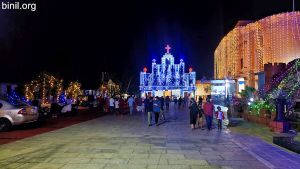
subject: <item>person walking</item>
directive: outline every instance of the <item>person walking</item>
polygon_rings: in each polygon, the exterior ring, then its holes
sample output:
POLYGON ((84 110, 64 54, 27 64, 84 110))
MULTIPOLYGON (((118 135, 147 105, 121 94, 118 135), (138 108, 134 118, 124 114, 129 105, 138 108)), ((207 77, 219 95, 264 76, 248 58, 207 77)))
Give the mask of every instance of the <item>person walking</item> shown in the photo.
POLYGON ((125 102, 123 97, 122 96, 119 100, 119 108, 120 106, 119 111, 121 115, 124 115, 124 112, 125 102))
POLYGON ((222 120, 224 120, 225 119, 224 114, 221 110, 221 108, 219 105, 217 108, 216 116, 218 123, 218 130, 222 130, 222 120))
POLYGON ((112 96, 109 100, 109 109, 110 113, 114 113, 114 106, 115 108, 114 103, 115 101, 113 97, 112 96))
POLYGON ((180 97, 178 100, 178 107, 180 110, 181 106, 181 105, 183 101, 184 100, 180 97))
MULTIPOLYGON (((184 107, 188 107, 189 99, 188 95, 187 97, 186 95, 184 98, 184 107)), ((194 100, 196 103, 195 99, 194 100)))
POLYGON ((190 121, 191 129, 194 130, 195 128, 195 124, 196 126, 198 112, 200 111, 198 107, 194 98, 191 98, 190 105, 189 104, 190 114, 190 121))
POLYGON ((174 108, 176 108, 178 100, 177 101, 177 97, 175 97, 174 100, 174 108))
POLYGON ((120 99, 116 98, 114 103, 115 107, 113 108, 115 108, 114 112, 115 110, 115 115, 119 115, 120 113, 120 109, 118 108, 120 108, 119 104, 119 100, 120 99))
POLYGON ((134 107, 133 108, 134 104, 134 100, 133 97, 129 97, 127 102, 130 110, 130 115, 134 114, 133 113, 134 107))
POLYGON ((143 101, 141 97, 139 95, 136 100, 137 107, 137 111, 140 112, 144 111, 143 110, 143 101))
POLYGON ((212 121, 214 110, 214 105, 212 104, 210 99, 208 98, 206 102, 205 102, 203 107, 206 120, 207 128, 209 130, 213 129, 212 128, 212 121))
POLYGON ((153 105, 153 97, 150 97, 149 100, 149 106, 147 114, 148 112, 148 126, 151 126, 152 120, 153 105))
POLYGON ((198 113, 197 118, 198 126, 200 129, 204 130, 203 117, 203 113, 202 102, 200 105, 198 102, 198 107, 200 111, 198 113))
POLYGON ((164 105, 164 100, 163 95, 160 99, 161 112, 160 110, 161 118, 163 120, 165 120, 164 105))
POLYGON ((153 102, 153 111, 155 115, 155 122, 156 126, 158 126, 158 122, 159 116, 161 110, 160 101, 158 96, 156 96, 153 102))
POLYGON ((147 95, 146 98, 144 100, 144 112, 146 112, 147 114, 149 107, 149 99, 147 95))
POLYGON ((198 101, 198 105, 202 107, 203 99, 201 96, 199 96, 198 101))
POLYGON ((169 96, 167 96, 165 100, 166 108, 167 111, 169 111, 169 107, 170 101, 171 101, 169 96))

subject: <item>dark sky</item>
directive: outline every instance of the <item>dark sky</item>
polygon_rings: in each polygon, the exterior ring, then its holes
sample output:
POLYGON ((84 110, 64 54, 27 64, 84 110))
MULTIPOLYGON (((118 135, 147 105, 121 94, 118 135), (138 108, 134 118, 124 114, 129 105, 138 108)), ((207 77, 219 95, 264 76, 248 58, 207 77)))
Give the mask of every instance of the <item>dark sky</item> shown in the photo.
MULTIPOLYGON (((145 66, 149 67, 153 58, 160 60, 165 51, 164 46, 169 43, 172 47, 171 52, 175 57, 177 63, 182 58, 186 61, 187 68, 191 66, 197 73, 198 78, 204 76, 213 77, 213 53, 222 37, 233 28, 238 20, 256 20, 270 15, 292 10, 292 0, 211 0, 203 1, 197 0, 159 1, 151 0, 147 1, 141 0, 132 1, 128 0, 116 1, 111 0, 104 2, 98 1, 68 0, 57 0, 23 1, 19 2, 37 2, 37 11, 33 12, 24 10, 6 10, 0 9, 0 53, 1 63, 0 70, 1 74, 0 81, 13 82, 25 82, 31 80, 39 71, 47 71, 55 74, 59 73, 66 81, 75 80, 82 82, 85 88, 97 87, 102 71, 113 72, 118 75, 133 76, 138 78, 139 72, 145 66)), ((297 3, 295 9, 300 9, 300 3, 297 3)))

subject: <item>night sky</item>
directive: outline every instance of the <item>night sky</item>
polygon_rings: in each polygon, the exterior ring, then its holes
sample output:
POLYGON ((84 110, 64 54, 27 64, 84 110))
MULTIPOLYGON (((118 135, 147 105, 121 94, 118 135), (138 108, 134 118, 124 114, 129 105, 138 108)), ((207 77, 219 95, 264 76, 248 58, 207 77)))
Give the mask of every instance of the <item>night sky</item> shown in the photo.
MULTIPOLYGON (((133 77, 138 81, 139 73, 145 65, 150 68, 151 60, 155 58, 160 61, 161 56, 165 53, 164 46, 169 43, 172 48, 171 52, 178 63, 181 58, 186 61, 186 69, 191 66, 197 73, 198 80, 204 76, 208 78, 213 77, 213 53, 222 37, 232 29, 238 20, 256 20, 270 15, 292 10, 292 0, 213 0, 201 1, 197 0, 165 1, 161 0, 113 1, 102 2, 98 0, 93 2, 80 0, 45 0, 35 1, 27 1, 37 3, 37 11, 33 12, 29 10, 0 10, 0 46, 1 70, 0 82, 10 82, 21 83, 29 81, 41 71, 47 71, 54 74, 59 74, 67 82, 71 80, 78 80, 82 83, 84 88, 93 88, 98 87, 101 72, 112 72, 120 78, 133 77)), ((300 1, 296 6, 296 10, 300 8, 300 1)))

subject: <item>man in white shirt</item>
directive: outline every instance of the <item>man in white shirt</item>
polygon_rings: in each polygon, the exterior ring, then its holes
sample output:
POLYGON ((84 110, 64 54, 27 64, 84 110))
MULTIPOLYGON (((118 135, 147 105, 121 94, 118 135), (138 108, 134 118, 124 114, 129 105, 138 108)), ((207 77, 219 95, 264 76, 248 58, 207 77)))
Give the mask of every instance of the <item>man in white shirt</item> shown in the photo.
POLYGON ((119 99, 117 97, 114 103, 115 105, 115 110, 116 114, 114 115, 118 115, 119 113, 119 99))
POLYGON ((113 113, 114 111, 114 104, 115 100, 111 97, 109 100, 110 113, 113 113))

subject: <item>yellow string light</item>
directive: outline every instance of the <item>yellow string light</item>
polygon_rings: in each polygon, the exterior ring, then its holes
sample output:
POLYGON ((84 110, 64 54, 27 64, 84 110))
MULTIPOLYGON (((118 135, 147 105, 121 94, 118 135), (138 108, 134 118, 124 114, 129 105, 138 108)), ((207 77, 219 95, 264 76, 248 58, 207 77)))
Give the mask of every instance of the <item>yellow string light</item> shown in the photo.
POLYGON ((264 70, 264 64, 269 63, 287 63, 295 59, 300 57, 300 30, 299 28, 300 12, 290 12, 270 16, 244 26, 237 26, 224 37, 219 44, 214 53, 214 75, 216 79, 223 79, 227 77, 231 77, 235 78, 244 77, 246 78, 250 86, 254 87, 254 74, 264 70))

